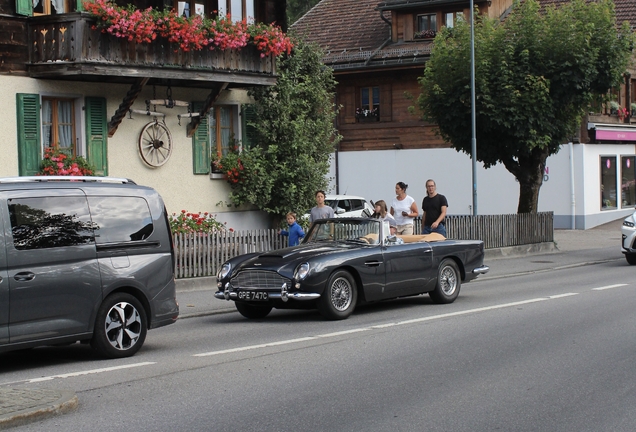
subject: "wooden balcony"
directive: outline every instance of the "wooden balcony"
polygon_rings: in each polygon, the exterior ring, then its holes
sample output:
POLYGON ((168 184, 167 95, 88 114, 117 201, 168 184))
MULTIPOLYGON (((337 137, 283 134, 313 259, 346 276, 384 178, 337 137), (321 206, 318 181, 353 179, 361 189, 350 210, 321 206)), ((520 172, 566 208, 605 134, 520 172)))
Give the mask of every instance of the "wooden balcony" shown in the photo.
POLYGON ((275 59, 270 56, 262 58, 254 46, 248 46, 239 51, 223 51, 206 49, 199 51, 182 52, 177 44, 172 44, 162 37, 148 44, 138 44, 102 32, 92 28, 95 22, 85 11, 68 14, 32 17, 27 20, 29 56, 27 70, 30 77, 79 81, 131 83, 142 78, 149 78, 149 84, 169 81, 176 86, 212 88, 221 83, 227 83, 231 87, 275 84, 275 59))

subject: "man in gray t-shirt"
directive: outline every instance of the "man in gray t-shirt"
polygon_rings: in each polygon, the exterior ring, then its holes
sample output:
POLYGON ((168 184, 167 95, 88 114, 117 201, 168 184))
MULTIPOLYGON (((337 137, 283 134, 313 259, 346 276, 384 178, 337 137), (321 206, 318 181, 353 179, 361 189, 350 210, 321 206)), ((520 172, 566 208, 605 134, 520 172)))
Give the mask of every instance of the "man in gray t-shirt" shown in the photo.
POLYGON ((312 208, 310 212, 309 221, 311 223, 314 221, 319 219, 332 218, 334 217, 334 212, 332 208, 324 203, 326 195, 324 191, 320 190, 316 192, 315 197, 317 205, 312 208))

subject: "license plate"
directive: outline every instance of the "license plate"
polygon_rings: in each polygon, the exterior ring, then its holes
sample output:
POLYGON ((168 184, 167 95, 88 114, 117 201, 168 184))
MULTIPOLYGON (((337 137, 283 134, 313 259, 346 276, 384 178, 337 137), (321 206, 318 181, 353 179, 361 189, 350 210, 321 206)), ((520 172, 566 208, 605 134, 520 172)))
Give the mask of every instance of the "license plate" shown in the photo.
POLYGON ((268 299, 268 293, 263 291, 239 291, 238 294, 238 300, 255 301, 267 301, 268 299))

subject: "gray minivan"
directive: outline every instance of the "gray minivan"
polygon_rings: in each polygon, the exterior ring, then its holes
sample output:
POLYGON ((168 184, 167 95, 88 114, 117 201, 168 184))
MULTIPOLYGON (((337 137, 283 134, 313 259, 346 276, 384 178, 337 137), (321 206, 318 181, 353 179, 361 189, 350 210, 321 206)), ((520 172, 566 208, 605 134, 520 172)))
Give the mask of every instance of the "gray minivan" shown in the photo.
POLYGON ((79 341, 88 343, 103 356, 111 358, 131 357, 140 349, 145 339, 147 330, 174 323, 179 313, 174 280, 174 253, 167 213, 162 199, 154 189, 137 185, 130 180, 104 177, 73 177, 43 176, 0 178, 0 352, 46 345, 64 345, 79 341))

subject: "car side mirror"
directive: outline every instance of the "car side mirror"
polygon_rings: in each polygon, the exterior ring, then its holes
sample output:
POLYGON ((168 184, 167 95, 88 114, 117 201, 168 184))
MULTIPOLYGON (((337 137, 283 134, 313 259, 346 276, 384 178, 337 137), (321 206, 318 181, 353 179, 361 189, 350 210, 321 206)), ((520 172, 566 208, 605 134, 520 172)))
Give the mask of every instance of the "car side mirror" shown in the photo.
POLYGON ((345 209, 339 207, 337 208, 335 213, 338 214, 344 214, 346 212, 345 209))

